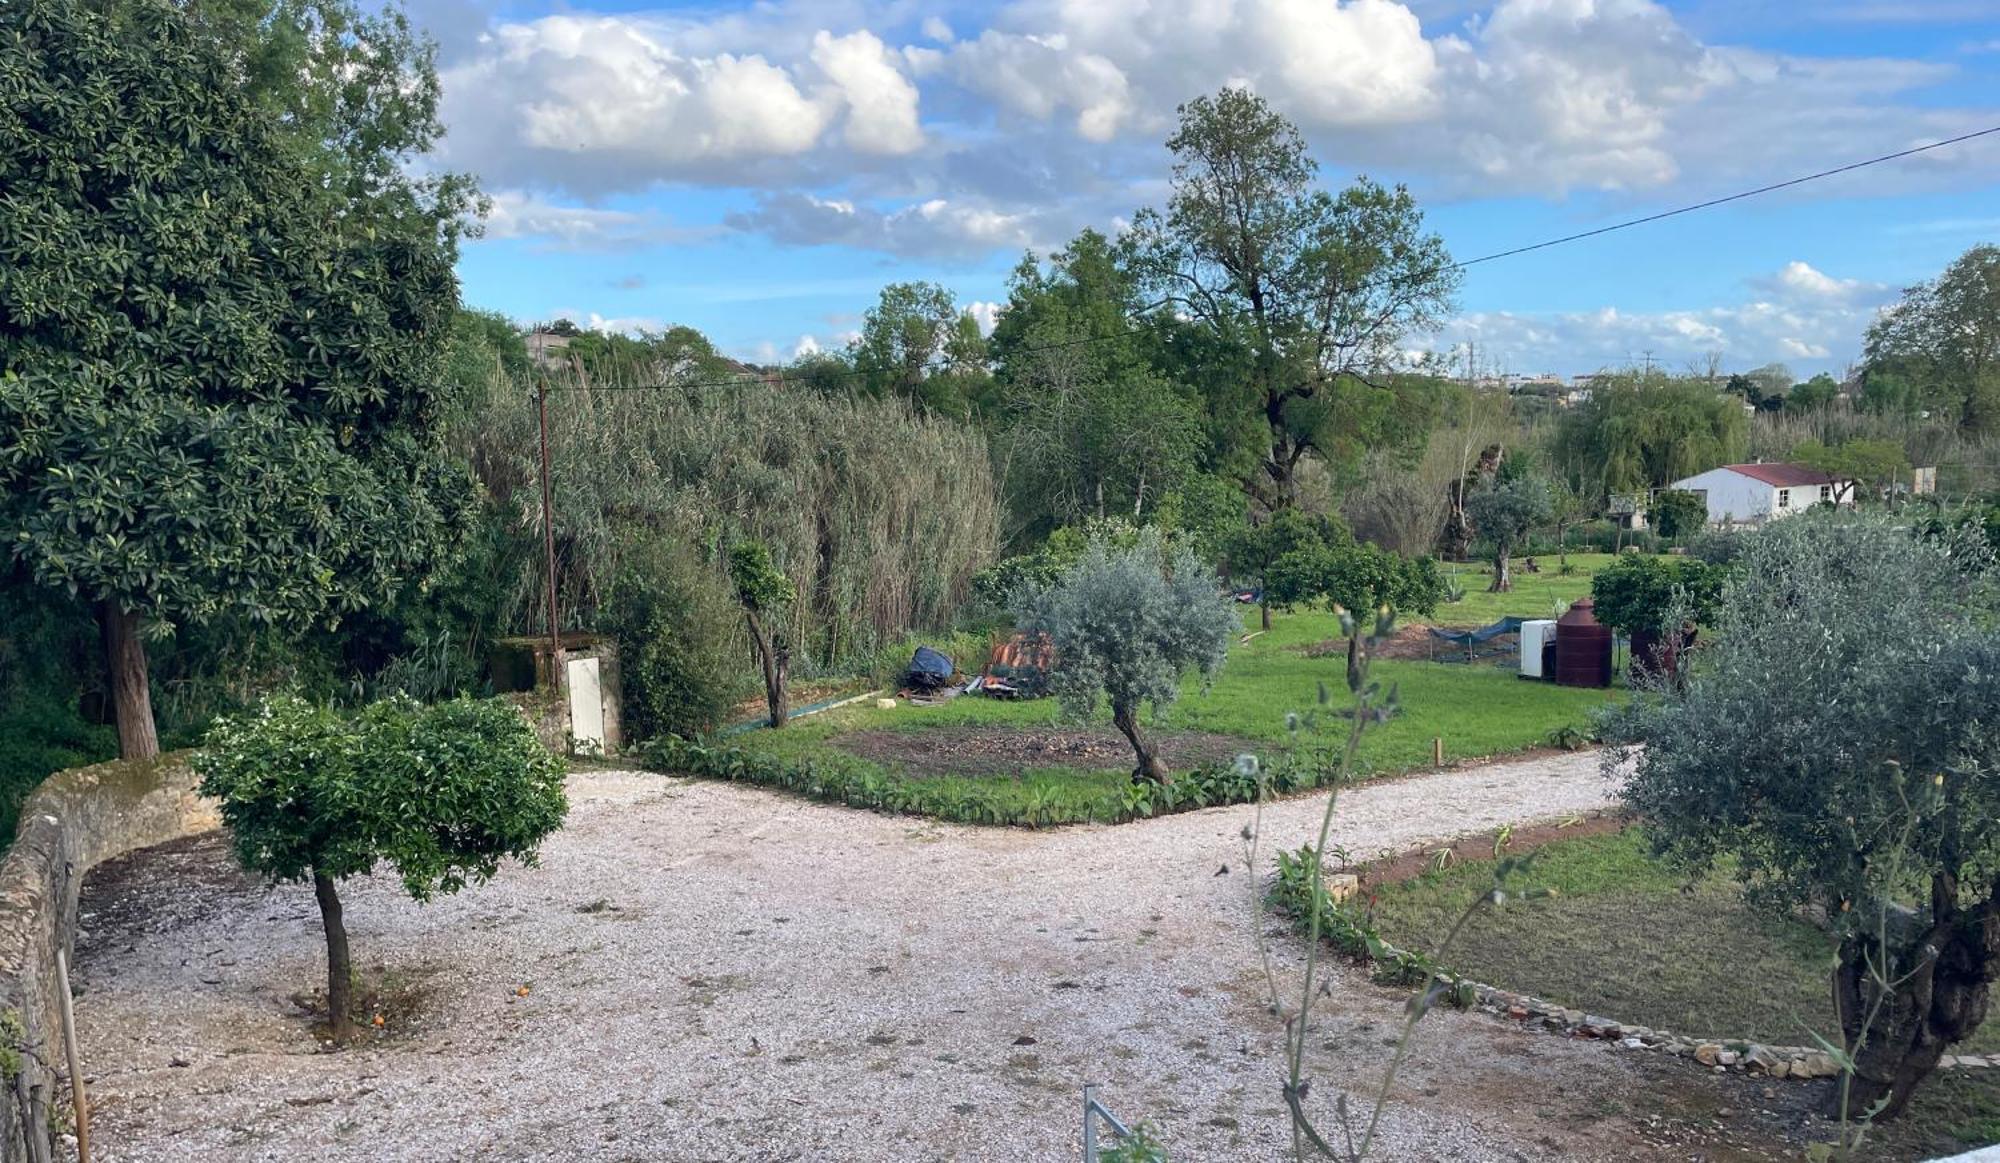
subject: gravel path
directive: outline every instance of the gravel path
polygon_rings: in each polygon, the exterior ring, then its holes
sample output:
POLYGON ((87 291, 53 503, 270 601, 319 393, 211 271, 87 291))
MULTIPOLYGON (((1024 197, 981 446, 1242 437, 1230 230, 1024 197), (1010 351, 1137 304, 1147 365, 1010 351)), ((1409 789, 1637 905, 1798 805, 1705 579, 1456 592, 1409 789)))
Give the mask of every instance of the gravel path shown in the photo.
MULTIPOLYGON (((572 778, 573 813, 536 870, 509 869, 491 884, 419 908, 383 877, 343 889, 358 965, 386 967, 423 1001, 379 1042, 338 1054, 319 1053, 290 994, 324 980, 321 939, 309 888, 254 885, 232 871, 218 839, 108 867, 86 892, 79 1017, 94 1078, 96 1150, 109 1160, 1010 1160, 1075 1158, 1080 1084, 1096 1080, 1112 1109, 1159 1126, 1178 1161, 1274 1159, 1290 1141, 1279 1102, 1280 1030, 1264 1010, 1240 835, 1253 810, 1227 807, 1127 825, 1042 832, 965 828, 826 807, 738 786, 611 771, 572 778)), ((1636 1157, 1604 1117, 1604 1099, 1644 1058, 1530 1034, 1473 1015, 1426 1021, 1387 1120, 1385 1159, 1481 1160, 1636 1157)), ((1345 793, 1336 820, 1338 842, 1358 855, 1601 807, 1608 793, 1595 755, 1581 752, 1389 781, 1345 793)), ((1396 997, 1341 968, 1316 1026, 1313 1107, 1329 1112, 1336 1086, 1377 1076, 1399 1013, 1396 997)), ((1291 848, 1312 838, 1324 798, 1279 803, 1266 814, 1266 844, 1291 848)), ((1282 977, 1294 978, 1300 944, 1271 925, 1282 977)))

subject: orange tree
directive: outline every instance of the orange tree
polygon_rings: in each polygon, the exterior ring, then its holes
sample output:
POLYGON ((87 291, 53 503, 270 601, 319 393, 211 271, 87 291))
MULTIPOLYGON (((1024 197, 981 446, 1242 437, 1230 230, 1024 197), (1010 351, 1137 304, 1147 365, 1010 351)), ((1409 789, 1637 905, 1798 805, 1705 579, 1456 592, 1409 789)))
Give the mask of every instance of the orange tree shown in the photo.
POLYGON ((149 636, 227 616, 298 625, 377 605, 440 565, 471 492, 469 476, 445 457, 440 436, 449 330, 457 304, 455 246, 474 193, 464 178, 411 176, 406 163, 438 135, 432 54, 397 15, 360 16, 343 0, 224 0, 194 5, 163 0, 11 0, 0 7, 0 519, 15 566, 35 581, 95 604, 101 625, 122 753, 135 758, 157 753, 145 643, 149 636))

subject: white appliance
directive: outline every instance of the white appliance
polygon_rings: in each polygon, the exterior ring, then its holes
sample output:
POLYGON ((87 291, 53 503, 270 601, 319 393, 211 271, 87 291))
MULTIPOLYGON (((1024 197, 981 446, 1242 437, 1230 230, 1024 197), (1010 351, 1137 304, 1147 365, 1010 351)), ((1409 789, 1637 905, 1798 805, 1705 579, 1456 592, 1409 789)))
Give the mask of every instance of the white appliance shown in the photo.
POLYGON ((1556 630, 1556 621, 1548 619, 1523 621, 1519 631, 1519 674, 1523 677, 1540 679, 1546 677, 1543 666, 1544 646, 1554 641, 1556 630))

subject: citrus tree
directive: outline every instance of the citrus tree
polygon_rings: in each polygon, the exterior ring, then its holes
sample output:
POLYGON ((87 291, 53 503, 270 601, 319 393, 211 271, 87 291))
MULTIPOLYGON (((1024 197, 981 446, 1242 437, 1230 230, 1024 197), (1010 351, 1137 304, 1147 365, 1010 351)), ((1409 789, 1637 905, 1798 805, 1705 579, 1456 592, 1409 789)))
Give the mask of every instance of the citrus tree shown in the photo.
POLYGON ((1625 744, 1609 760, 1625 777, 1623 794, 1662 850, 1692 871, 1724 863, 1778 916, 1805 910, 1825 918, 1839 944, 1832 980, 1848 1079, 1834 1103, 1852 1116, 1895 1117, 1950 1045, 1969 1037, 1985 1016, 2000 962, 2000 734, 2000 636, 1994 632, 1992 553, 1973 528, 1954 527, 1919 536, 1882 518, 1815 510, 1745 538, 1722 594, 1715 637, 1681 685, 1632 702, 1606 725, 1625 744))
POLYGON ((1094 540, 1074 567, 1049 587, 1020 593, 1016 607, 1017 622, 1025 633, 1046 635, 1055 655, 1050 686, 1069 712, 1086 717, 1108 700, 1114 724, 1136 750, 1135 780, 1169 781, 1169 768, 1145 737, 1138 716, 1147 704, 1157 713, 1176 701, 1182 682, 1192 670, 1210 678, 1222 667, 1230 638, 1242 626, 1233 602, 1221 593, 1215 573, 1185 546, 1167 549, 1158 532, 1148 528, 1127 546, 1094 540))
POLYGON ((498 700, 459 700, 423 707, 407 700, 386 700, 351 714, 289 696, 269 700, 249 714, 219 719, 193 761, 204 794, 218 799, 241 865, 281 882, 312 882, 327 942, 329 1024, 337 1039, 351 1030, 352 963, 337 882, 389 863, 419 902, 490 879, 504 858, 534 863, 541 840, 560 826, 567 812, 563 762, 544 747, 516 709, 498 700))
POLYGON ((739 542, 730 553, 730 575, 760 660, 766 692, 769 726, 782 728, 789 720, 788 688, 790 649, 782 631, 775 623, 798 597, 794 583, 774 564, 769 548, 759 540, 739 542))
POLYGON ((444 456, 439 433, 448 334, 457 304, 455 245, 474 194, 463 178, 414 176, 407 166, 439 133, 431 53, 396 15, 362 16, 341 0, 185 4, 161 0, 13 0, 0 7, 0 521, 12 559, 34 580, 97 606, 122 750, 130 758, 156 754, 145 639, 227 615, 301 624, 378 604, 436 568, 471 495, 469 478, 444 456))

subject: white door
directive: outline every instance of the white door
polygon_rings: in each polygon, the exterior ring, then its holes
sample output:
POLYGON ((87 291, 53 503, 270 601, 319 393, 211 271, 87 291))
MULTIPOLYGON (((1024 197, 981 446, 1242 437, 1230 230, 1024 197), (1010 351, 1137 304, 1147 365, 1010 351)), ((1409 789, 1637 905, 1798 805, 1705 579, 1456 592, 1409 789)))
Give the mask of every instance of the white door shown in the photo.
POLYGON ((605 747, 603 710, 599 671, 599 660, 594 657, 569 659, 566 668, 570 702, 571 731, 575 753, 589 755, 603 755, 605 747))

